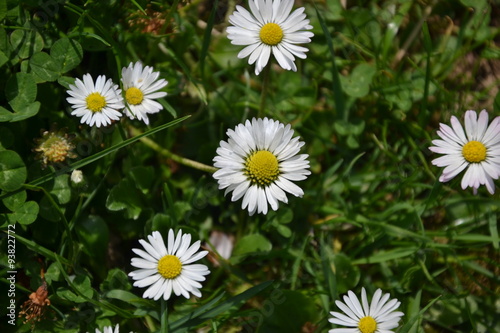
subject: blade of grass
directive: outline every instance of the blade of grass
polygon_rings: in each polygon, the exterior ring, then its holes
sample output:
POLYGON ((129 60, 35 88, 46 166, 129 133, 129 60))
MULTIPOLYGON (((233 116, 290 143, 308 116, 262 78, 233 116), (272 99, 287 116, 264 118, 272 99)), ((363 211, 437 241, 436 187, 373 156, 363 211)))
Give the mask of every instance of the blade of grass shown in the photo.
MULTIPOLYGON (((191 116, 185 116, 185 117, 174 120, 168 123, 149 130, 141 134, 121 142, 111 147, 107 148, 100 152, 78 161, 62 169, 46 175, 39 178, 29 183, 28 185, 33 186, 37 186, 46 182, 52 179, 58 175, 64 173, 69 172, 73 170, 81 168, 87 165, 104 157, 105 156, 131 144, 141 139, 141 138, 149 136, 167 128, 175 125, 185 120, 191 116)), ((15 193, 15 192, 11 192, 0 196, 0 200, 15 193)))
POLYGON ((345 103, 344 96, 342 90, 339 73, 335 61, 335 54, 332 37, 331 37, 323 17, 317 7, 316 2, 313 2, 319 21, 327 42, 332 61, 332 76, 333 84, 334 100, 337 111, 341 120, 347 121, 349 117, 348 118, 348 113, 345 107, 345 103))
POLYGON ((211 37, 211 33, 213 28, 215 19, 215 15, 218 9, 218 0, 215 0, 213 7, 208 20, 207 25, 204 32, 203 41, 200 57, 200 67, 201 75, 204 83, 204 74, 205 60, 208 53, 208 49, 210 44, 211 37))
POLYGON ((238 309, 246 301, 269 287, 275 281, 267 281, 253 287, 238 295, 230 298, 219 305, 214 307, 211 309, 202 313, 196 311, 189 315, 185 317, 178 320, 170 325, 171 330, 175 330, 198 325, 213 318, 218 315, 223 313, 227 311, 234 311, 238 309), (196 312, 196 316, 194 315, 196 312))

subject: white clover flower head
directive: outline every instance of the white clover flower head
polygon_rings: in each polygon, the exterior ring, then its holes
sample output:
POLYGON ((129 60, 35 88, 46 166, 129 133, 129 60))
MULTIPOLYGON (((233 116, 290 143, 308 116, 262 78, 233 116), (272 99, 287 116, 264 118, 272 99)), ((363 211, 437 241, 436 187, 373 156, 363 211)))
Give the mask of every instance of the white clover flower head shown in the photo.
POLYGON ((295 63, 295 57, 305 59, 308 49, 297 44, 310 43, 314 34, 308 30, 313 28, 306 17, 303 7, 297 9, 291 14, 294 0, 248 0, 251 13, 237 4, 235 12, 229 18, 229 22, 233 25, 227 28, 228 37, 233 45, 246 45, 244 49, 239 52, 238 58, 244 58, 249 57, 248 62, 251 66, 255 62, 255 74, 258 75, 267 64, 272 53, 282 69, 297 71, 295 63))
POLYGON ((70 89, 66 92, 71 96, 66 99, 74 110, 70 113, 81 118, 81 123, 87 123, 88 125, 97 127, 109 125, 112 120, 119 120, 122 115, 118 110, 124 109, 123 99, 121 95, 121 91, 117 85, 113 83, 111 79, 106 80, 104 75, 99 75, 94 85, 93 79, 90 74, 85 74, 82 80, 76 78, 75 85, 69 85, 70 89))
POLYGON ((158 79, 160 72, 153 72, 153 68, 148 66, 143 67, 142 63, 138 62, 129 64, 129 66, 122 69, 122 77, 123 87, 125 95, 125 99, 127 106, 125 110, 126 115, 131 119, 136 118, 148 125, 149 121, 148 114, 152 114, 157 113, 163 109, 163 105, 154 100, 166 96, 167 92, 158 91, 166 86, 169 83, 163 79, 158 79))
POLYGON ((280 202, 288 203, 286 192, 290 193, 297 197, 302 197, 304 193, 302 189, 291 181, 305 180, 309 174, 309 163, 307 154, 298 154, 304 142, 299 141, 299 137, 292 138, 294 132, 290 126, 267 118, 261 119, 253 118, 251 122, 247 120, 244 124, 239 124, 234 130, 230 129, 227 131, 228 141, 221 141, 220 146, 217 150, 217 156, 213 159, 215 167, 220 168, 212 175, 219 182, 219 189, 225 189, 225 195, 232 191, 232 201, 236 201, 242 198, 242 209, 248 209, 250 216, 257 212, 267 214, 269 204, 273 210, 277 210, 280 202))
POLYGON ((337 328, 329 330, 329 333, 392 333, 391 329, 398 328, 400 317, 404 316, 404 312, 394 311, 399 307, 400 303, 396 298, 388 301, 390 297, 389 293, 382 295, 381 289, 377 289, 369 305, 366 292, 362 287, 361 304, 356 296, 351 290, 343 298, 345 303, 338 300, 334 302, 344 313, 334 312, 329 313, 334 317, 329 319, 329 322, 338 325, 346 326, 349 328, 337 328))
POLYGON ((458 119, 454 116, 451 117, 451 127, 445 124, 440 123, 440 129, 436 132, 441 139, 431 141, 435 145, 428 148, 433 152, 445 155, 433 160, 431 164, 444 168, 443 172, 439 179, 440 182, 446 182, 452 179, 465 169, 467 169, 462 179, 461 184, 462 190, 472 186, 475 195, 480 185, 485 185, 490 194, 494 194, 495 190, 494 180, 498 179, 500 175, 500 117, 496 117, 488 127, 488 112, 482 109, 478 119, 476 111, 472 110, 468 110, 465 114, 465 132, 458 119))
POLYGON ((207 266, 200 264, 192 264, 197 261, 206 256, 209 251, 203 251, 197 252, 200 247, 200 241, 197 241, 191 245, 191 235, 182 233, 181 229, 175 237, 174 232, 171 228, 168 233, 167 245, 165 244, 161 235, 158 231, 154 231, 151 235, 148 236, 148 241, 142 240, 138 240, 144 249, 133 249, 132 251, 141 257, 132 258, 131 265, 139 269, 129 273, 129 276, 135 281, 133 285, 140 288, 149 287, 144 293, 142 298, 152 298, 157 301, 161 296, 165 300, 169 299, 173 291, 177 296, 182 295, 188 299, 190 293, 200 298, 202 293, 198 290, 203 286, 198 282, 205 280, 205 276, 210 273, 207 266))

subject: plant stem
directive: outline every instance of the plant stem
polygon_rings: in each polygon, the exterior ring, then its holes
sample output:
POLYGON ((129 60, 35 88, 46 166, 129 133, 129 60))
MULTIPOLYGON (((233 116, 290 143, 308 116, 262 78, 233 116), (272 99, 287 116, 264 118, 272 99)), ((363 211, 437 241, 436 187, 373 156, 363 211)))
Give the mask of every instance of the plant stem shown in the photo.
MULTIPOLYGON (((139 140, 149 147, 156 151, 162 155, 175 161, 181 164, 206 172, 213 173, 218 170, 217 168, 183 157, 173 153, 167 149, 164 148, 149 138, 144 137, 139 140)), ((135 136, 141 134, 140 130, 131 126, 130 125, 129 129, 131 133, 135 136)))
POLYGON ((260 104, 258 115, 259 119, 260 118, 264 117, 265 113, 266 100, 269 83, 270 69, 270 64, 269 64, 264 67, 263 72, 263 77, 262 88, 260 104))
POLYGON ((168 321, 168 305, 166 301, 162 298, 161 299, 161 327, 160 332, 163 333, 167 333, 169 332, 168 321))

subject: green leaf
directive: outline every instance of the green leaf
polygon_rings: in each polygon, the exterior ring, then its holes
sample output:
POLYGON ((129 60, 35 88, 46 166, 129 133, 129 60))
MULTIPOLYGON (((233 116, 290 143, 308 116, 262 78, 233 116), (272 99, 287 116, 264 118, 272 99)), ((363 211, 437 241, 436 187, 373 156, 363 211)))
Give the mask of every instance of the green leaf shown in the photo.
POLYGON ((344 293, 354 288, 358 284, 360 277, 360 271, 358 267, 353 265, 349 257, 343 254, 333 254, 333 262, 337 283, 337 289, 338 293, 344 293))
POLYGON ((260 234, 251 234, 241 238, 236 244, 231 258, 231 262, 235 264, 242 260, 245 257, 252 254, 265 253, 269 252, 272 248, 272 244, 267 238, 260 234))
POLYGON ((37 88, 35 80, 32 74, 19 72, 14 75, 10 77, 6 84, 5 93, 7 100, 9 104, 15 112, 23 111, 26 107, 30 105, 35 101, 37 93, 37 88))
POLYGON ((20 191, 20 192, 13 194, 13 195, 2 200, 3 203, 9 210, 14 211, 22 206, 25 202, 27 198, 27 194, 26 191, 20 191))
POLYGON ((419 249, 410 247, 408 248, 399 248, 392 250, 385 251, 381 251, 375 255, 365 258, 358 259, 353 261, 353 264, 367 264, 380 263, 405 257, 411 255, 419 249))
MULTIPOLYGON (((10 147, 14 142, 14 135, 12 131, 9 128, 5 127, 0 127, 0 150, 4 150, 10 147)), ((1 111, 1 106, 0 108, 0 113, 1 111)), ((7 111, 7 112, 11 113, 8 111, 7 111)))
POLYGON ((68 174, 64 174, 55 178, 54 183, 50 192, 52 194, 58 199, 58 203, 61 204, 65 204, 69 202, 71 197, 71 189, 69 185, 69 176, 68 174))
POLYGON ((42 36, 38 32, 34 30, 16 30, 10 35, 10 40, 14 53, 22 59, 30 58, 34 53, 41 51, 44 45, 42 36))
MULTIPOLYGON (((316 309, 316 305, 312 299, 297 291, 281 290, 277 289, 272 293, 276 295, 269 297, 263 304, 260 311, 264 318, 264 324, 257 330, 262 333, 285 332, 300 332, 305 323, 310 322, 315 322, 318 315, 316 309), (278 298, 278 293, 280 293, 278 298)), ((254 319, 259 319, 259 316, 250 319, 254 321, 249 322, 250 325, 257 324, 254 319)))
POLYGON ((279 234, 286 238, 287 238, 291 237, 292 233, 291 229, 285 225, 279 224, 276 228, 279 234))
POLYGON ((64 74, 77 66, 82 61, 83 57, 83 50, 80 44, 75 40, 67 38, 63 38, 56 41, 51 47, 50 54, 54 61, 58 66, 60 74, 64 74))
POLYGON ((55 81, 59 77, 60 67, 54 60, 50 55, 44 52, 38 52, 31 57, 29 61, 29 65, 34 74, 39 78, 39 82, 51 81, 55 81))
POLYGON ((1 0, 0 3, 0 21, 1 21, 6 17, 7 13, 7 1, 5 0, 1 0))
POLYGON ((13 113, 6 109, 0 106, 0 122, 7 122, 11 121, 12 117, 13 117, 13 113))
POLYGON ((31 117, 37 114, 39 110, 41 105, 40 102, 37 101, 33 103, 24 107, 17 112, 12 114, 12 118, 9 122, 14 122, 23 120, 31 117))
POLYGON ((26 201, 22 206, 15 210, 13 214, 12 213, 13 218, 21 224, 27 225, 33 223, 36 219, 38 215, 39 211, 39 207, 37 203, 34 201, 26 201))
POLYGON ((371 83, 374 76, 376 72, 376 68, 366 63, 362 63, 355 67, 351 73, 348 77, 342 76, 340 78, 344 92, 352 97, 359 98, 366 96, 369 92, 371 83))
POLYGON ((18 189, 23 185, 25 181, 27 176, 27 172, 26 167, 23 161, 19 155, 15 152, 10 150, 0 151, 0 189, 7 191, 14 191, 18 189))
POLYGON ((80 221, 78 221, 75 227, 76 231, 83 246, 83 251, 93 258, 104 261, 108 245, 109 235, 109 230, 107 224, 100 216, 91 215, 80 221))
POLYGON ((125 210, 126 216, 127 218, 136 219, 138 218, 142 210, 142 204, 139 198, 139 193, 135 187, 135 185, 132 181, 125 177, 118 185, 114 186, 107 198, 106 202, 106 206, 109 210, 114 211, 118 211, 125 210))
POLYGON ((135 183, 136 188, 140 190, 145 194, 149 192, 153 183, 154 179, 154 168, 151 166, 145 167, 141 166, 137 167, 131 169, 129 175, 135 183))

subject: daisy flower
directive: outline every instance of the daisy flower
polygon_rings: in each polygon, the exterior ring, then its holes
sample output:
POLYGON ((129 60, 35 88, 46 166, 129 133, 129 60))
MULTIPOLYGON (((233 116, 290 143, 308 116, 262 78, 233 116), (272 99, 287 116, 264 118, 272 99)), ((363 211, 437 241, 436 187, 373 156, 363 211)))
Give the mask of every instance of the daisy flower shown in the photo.
POLYGON ((227 28, 228 37, 233 45, 247 45, 238 55, 238 59, 249 56, 248 64, 256 63, 255 74, 258 75, 266 65, 272 53, 279 64, 283 69, 296 71, 295 56, 304 60, 309 49, 296 45, 311 42, 310 38, 315 35, 308 30, 313 28, 306 17, 303 6, 290 14, 294 1, 290 0, 248 0, 251 12, 240 6, 236 6, 236 10, 229 18, 229 22, 233 25, 227 28))
POLYGON ((136 64, 130 63, 128 67, 122 69, 122 77, 123 87, 125 94, 125 98, 127 105, 125 112, 128 117, 132 119, 135 117, 139 120, 143 120, 145 124, 149 124, 148 114, 156 113, 163 109, 163 105, 153 100, 166 96, 167 92, 158 92, 169 83, 163 79, 158 80, 159 72, 153 72, 153 68, 148 66, 143 67, 143 65, 139 62, 134 63, 136 64))
POLYGON ((95 85, 90 74, 85 74, 82 80, 76 78, 75 85, 70 85, 70 90, 66 91, 70 95, 67 99, 73 109, 70 115, 75 115, 82 118, 80 123, 86 123, 91 126, 98 126, 111 124, 111 120, 118 120, 123 115, 117 110, 124 109, 123 99, 121 95, 121 90, 113 83, 111 79, 106 80, 104 75, 98 76, 95 85))
POLYGON ((132 258, 131 265, 139 269, 128 274, 135 280, 133 285, 142 288, 150 286, 143 294, 143 298, 152 298, 156 300, 163 296, 164 301, 170 298, 172 291, 178 296, 182 294, 185 298, 189 298, 189 293, 201 298, 201 294, 199 290, 202 286, 199 282, 205 280, 204 276, 210 273, 206 265, 192 263, 206 256, 209 251, 201 251, 196 254, 200 247, 200 241, 197 241, 191 245, 191 235, 182 233, 181 229, 175 238, 174 232, 171 228, 168 233, 167 245, 166 246, 161 235, 157 230, 147 237, 149 242, 142 240, 138 240, 145 249, 133 249, 133 252, 140 256, 140 258, 132 258))
POLYGON ((297 197, 302 197, 304 193, 301 188, 292 182, 306 179, 310 173, 309 168, 308 154, 297 155, 304 143, 299 141, 299 137, 291 138, 294 132, 290 126, 267 118, 261 119, 253 118, 251 122, 247 120, 245 124, 240 124, 233 130, 227 130, 228 141, 221 141, 220 146, 217 150, 217 156, 213 159, 215 167, 221 168, 212 175, 219 182, 219 189, 226 189, 225 194, 232 192, 232 201, 236 201, 242 198, 242 209, 248 208, 250 216, 257 212, 267 214, 269 204, 273 210, 277 210, 279 205, 278 201, 288 202, 286 191, 297 197))
MULTIPOLYGON (((114 331, 112 326, 108 326, 104 327, 102 333, 119 333, 119 325, 118 323, 114 329, 114 331)), ((95 331, 95 333, 101 333, 101 331, 100 330, 96 328, 95 331)))
POLYGON ((465 112, 465 132, 458 119, 454 116, 451 117, 451 127, 447 125, 440 123, 440 129, 437 133, 441 140, 432 140, 433 146, 428 148, 433 152, 445 155, 433 160, 432 164, 441 167, 445 167, 442 174, 439 179, 440 182, 446 182, 452 179, 465 169, 467 169, 462 179, 461 184, 462 190, 472 186, 475 195, 480 185, 485 185, 490 194, 494 194, 495 188, 494 179, 498 179, 500 175, 500 117, 496 117, 488 127, 488 114, 486 110, 481 111, 478 118, 476 111, 470 110, 465 112))
POLYGON ((392 333, 391 329, 398 327, 399 318, 405 314, 402 312, 393 312, 399 307, 400 303, 397 299, 393 299, 388 302, 390 296, 388 293, 382 296, 382 289, 377 289, 369 305, 367 298, 365 289, 362 287, 362 294, 361 305, 355 294, 351 291, 348 292, 348 296, 344 295, 344 303, 338 300, 334 303, 345 313, 333 312, 329 313, 335 318, 330 318, 328 321, 334 324, 346 326, 351 328, 339 328, 329 330, 329 333, 392 333))

